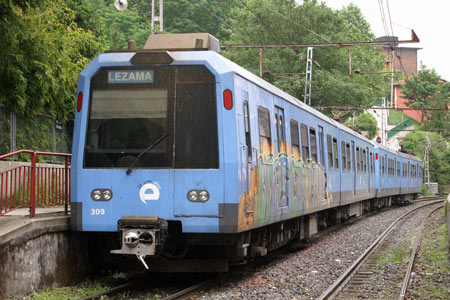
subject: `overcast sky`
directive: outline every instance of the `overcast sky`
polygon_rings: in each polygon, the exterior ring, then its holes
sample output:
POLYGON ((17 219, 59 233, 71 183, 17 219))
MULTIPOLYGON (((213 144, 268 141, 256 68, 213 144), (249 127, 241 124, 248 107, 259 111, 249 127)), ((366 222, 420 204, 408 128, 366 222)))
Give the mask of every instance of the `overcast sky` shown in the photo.
MULTIPOLYGON (((388 18, 387 4, 389 4, 390 13, 394 35, 399 36, 399 40, 411 40, 410 30, 414 29, 421 42, 418 44, 404 44, 403 46, 419 47, 424 49, 418 51, 418 68, 421 61, 428 68, 434 68, 441 77, 450 81, 450 0, 382 0, 386 17, 388 18)), ((319 0, 326 3, 326 5, 335 9, 339 9, 351 3, 353 3, 359 7, 367 21, 370 23, 372 30, 377 37, 386 35, 384 29, 378 0, 319 0)))

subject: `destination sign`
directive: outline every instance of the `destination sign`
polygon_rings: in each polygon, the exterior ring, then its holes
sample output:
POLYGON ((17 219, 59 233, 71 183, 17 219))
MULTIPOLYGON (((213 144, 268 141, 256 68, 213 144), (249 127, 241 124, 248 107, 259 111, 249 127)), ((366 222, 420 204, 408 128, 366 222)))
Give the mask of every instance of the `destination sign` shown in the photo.
POLYGON ((136 83, 153 83, 153 71, 151 70, 121 70, 119 71, 109 71, 108 74, 108 83, 113 84, 136 83))

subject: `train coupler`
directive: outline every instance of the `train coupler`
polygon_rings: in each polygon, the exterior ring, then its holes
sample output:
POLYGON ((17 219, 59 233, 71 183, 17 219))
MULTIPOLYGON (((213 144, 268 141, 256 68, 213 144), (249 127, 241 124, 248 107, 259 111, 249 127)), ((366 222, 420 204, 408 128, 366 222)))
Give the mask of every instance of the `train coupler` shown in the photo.
POLYGON ((124 216, 118 223, 118 228, 121 232, 122 236, 122 245, 121 249, 109 251, 113 254, 134 255, 139 259, 146 269, 149 269, 144 259, 148 256, 153 256, 157 253, 157 248, 162 245, 167 235, 168 225, 167 221, 153 216, 124 216))

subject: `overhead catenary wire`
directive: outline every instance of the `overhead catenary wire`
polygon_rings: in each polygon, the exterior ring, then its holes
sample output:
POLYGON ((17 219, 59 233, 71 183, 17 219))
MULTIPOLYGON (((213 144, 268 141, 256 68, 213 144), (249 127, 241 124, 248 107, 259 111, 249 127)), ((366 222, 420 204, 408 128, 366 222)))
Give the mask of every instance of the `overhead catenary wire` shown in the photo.
POLYGON ((193 0, 196 2, 205 10, 211 15, 227 26, 240 37, 245 41, 248 43, 251 43, 251 41, 249 40, 243 35, 233 27, 220 17, 218 16, 213 12, 205 6, 202 4, 200 0, 193 0))

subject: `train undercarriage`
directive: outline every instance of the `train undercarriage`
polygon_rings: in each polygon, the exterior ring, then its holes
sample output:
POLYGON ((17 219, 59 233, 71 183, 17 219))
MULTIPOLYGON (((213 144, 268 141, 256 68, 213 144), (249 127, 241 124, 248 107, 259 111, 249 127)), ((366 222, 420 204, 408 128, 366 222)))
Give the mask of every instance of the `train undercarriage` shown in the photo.
POLYGON ((234 234, 211 234, 183 233, 181 221, 166 221, 157 217, 139 216, 125 216, 119 222, 119 229, 121 233, 121 249, 111 251, 111 253, 135 256, 148 270, 158 272, 227 272, 230 266, 245 264, 257 257, 265 256, 269 252, 281 247, 292 241, 303 241, 328 227, 368 212, 393 205, 404 204, 416 197, 412 195, 393 196, 371 199, 310 214, 271 224, 263 227, 234 234))

